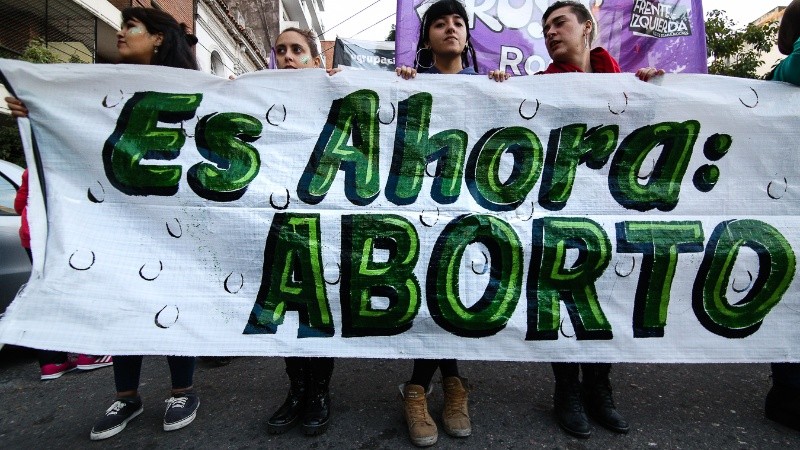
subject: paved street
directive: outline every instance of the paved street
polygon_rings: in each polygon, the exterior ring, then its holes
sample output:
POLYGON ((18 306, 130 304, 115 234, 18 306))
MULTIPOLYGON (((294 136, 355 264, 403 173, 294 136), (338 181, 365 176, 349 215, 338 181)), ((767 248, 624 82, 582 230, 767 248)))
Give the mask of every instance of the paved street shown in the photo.
MULTIPOLYGON (((265 418, 282 402, 287 384, 281 358, 237 358, 227 367, 215 367, 201 361, 195 376, 195 385, 202 400, 196 421, 184 429, 167 433, 162 430, 163 409, 170 381, 166 362, 162 357, 145 358, 140 391, 146 410, 120 434, 103 442, 91 443, 87 437, 94 422, 113 400, 113 376, 110 367, 87 373, 70 373, 50 382, 40 382, 34 354, 7 350, 0 352, 0 447, 7 449, 30 448, 311 448, 374 449, 413 448, 408 441, 396 385, 410 375, 411 361, 337 359, 332 386, 333 417, 330 430, 320 437, 305 437, 298 428, 278 437, 266 434, 265 418)), ((596 426, 590 440, 573 439, 559 430, 552 417, 551 399, 553 383, 549 365, 542 363, 461 362, 461 371, 472 383, 470 403, 474 435, 464 439, 452 438, 440 431, 439 443, 432 448, 686 449, 705 448, 800 448, 800 434, 763 418, 763 400, 769 385, 769 368, 766 364, 692 365, 618 364, 612 374, 618 404, 632 425, 630 434, 621 437, 596 426)), ((430 401, 432 415, 439 420, 442 397, 438 382, 430 401)))

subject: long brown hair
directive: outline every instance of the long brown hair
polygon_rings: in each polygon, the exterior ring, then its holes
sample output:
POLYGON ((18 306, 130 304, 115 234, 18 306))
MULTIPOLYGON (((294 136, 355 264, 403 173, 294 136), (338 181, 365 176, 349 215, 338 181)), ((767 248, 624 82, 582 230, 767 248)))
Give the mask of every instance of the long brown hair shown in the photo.
POLYGON ((190 47, 197 43, 197 38, 193 35, 188 33, 188 28, 186 24, 180 23, 168 13, 155 8, 137 7, 129 7, 122 11, 123 22, 133 19, 140 21, 151 34, 162 33, 163 39, 158 52, 152 55, 150 64, 195 70, 199 69, 196 59, 190 47))

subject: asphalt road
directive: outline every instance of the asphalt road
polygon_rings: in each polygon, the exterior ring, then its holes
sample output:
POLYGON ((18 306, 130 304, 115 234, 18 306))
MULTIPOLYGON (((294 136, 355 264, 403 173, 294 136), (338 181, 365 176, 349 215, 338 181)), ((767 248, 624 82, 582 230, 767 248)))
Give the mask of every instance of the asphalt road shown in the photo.
MULTIPOLYGON (((195 375, 195 386, 202 400, 196 421, 182 430, 167 432, 162 431, 164 400, 168 397, 169 377, 165 358, 145 357, 140 393, 146 409, 121 434, 102 442, 89 442, 89 430, 113 400, 113 374, 110 368, 80 373, 69 373, 54 381, 41 382, 33 353, 4 349, 0 354, 0 447, 7 449, 30 448, 149 448, 182 449, 200 448, 245 449, 249 448, 376 449, 413 448, 407 437, 397 385, 410 375, 411 361, 338 359, 332 382, 333 417, 330 429, 322 436, 306 438, 298 428, 278 437, 266 434, 265 420, 283 400, 287 384, 281 359, 256 357, 237 358, 227 367, 215 367, 201 360, 195 375)), ((452 438, 440 431, 439 442, 432 448, 665 449, 725 448, 783 449, 800 448, 800 433, 773 423, 763 417, 763 400, 769 387, 769 367, 764 364, 696 365, 616 364, 612 376, 618 406, 632 424, 629 435, 618 435, 596 426, 591 439, 583 440, 568 437, 556 425, 552 416, 552 375, 548 363, 461 362, 461 371, 471 382, 470 410, 473 423, 473 436, 466 438, 452 438)), ((443 398, 438 380, 429 402, 432 414, 438 422, 443 398)))

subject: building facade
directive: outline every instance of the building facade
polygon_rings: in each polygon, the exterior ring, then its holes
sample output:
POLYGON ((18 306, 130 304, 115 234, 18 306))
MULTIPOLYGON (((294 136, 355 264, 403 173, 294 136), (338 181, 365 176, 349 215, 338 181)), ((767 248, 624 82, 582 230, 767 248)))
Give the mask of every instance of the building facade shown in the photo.
POLYGON ((262 40, 258 39, 253 29, 248 26, 245 17, 239 10, 229 7, 225 0, 200 0, 197 2, 196 31, 198 42, 196 49, 196 57, 203 71, 225 78, 234 77, 244 73, 267 68, 269 54, 262 40))
POLYGON ((321 35, 325 29, 320 15, 324 10, 324 0, 226 0, 229 6, 241 13, 247 25, 254 31, 256 38, 262 41, 265 49, 269 52, 281 31, 290 26, 313 30, 317 35, 321 35))
POLYGON ((240 9, 230 7, 230 3, 248 3, 248 8, 265 17, 274 17, 277 25, 281 6, 278 1, 253 0, 249 2, 238 0, 0 0, 0 17, 4 17, 4 25, 0 30, 0 57, 19 58, 33 40, 43 43, 59 60, 66 62, 111 63, 117 62, 116 35, 121 23, 121 10, 127 7, 154 7, 168 12, 199 38, 195 51, 201 70, 221 76, 228 77, 268 67, 270 41, 261 39, 248 23, 260 24, 260 20, 248 20, 240 9), (258 6, 269 6, 273 2, 275 11, 260 11, 258 6))
POLYGON ((113 62, 116 58, 116 40, 115 35, 120 26, 121 17, 119 9, 107 0, 0 0, 0 17, 3 17, 3 27, 0 27, 0 51, 3 57, 19 57, 25 50, 31 41, 37 40, 45 44, 55 56, 64 61, 97 62, 113 62))

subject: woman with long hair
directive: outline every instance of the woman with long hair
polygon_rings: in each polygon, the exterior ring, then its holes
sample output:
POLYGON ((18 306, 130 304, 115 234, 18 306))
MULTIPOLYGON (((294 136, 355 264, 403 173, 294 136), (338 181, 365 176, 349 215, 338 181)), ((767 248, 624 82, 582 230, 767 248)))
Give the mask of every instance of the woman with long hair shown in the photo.
MULTIPOLYGON (((168 13, 152 8, 135 7, 122 10, 123 25, 117 36, 117 46, 122 63, 165 66, 185 69, 198 70, 198 65, 191 48, 197 41, 196 37, 188 33, 188 26, 180 24, 168 13)), ((115 435, 124 429, 128 421, 139 415, 144 410, 138 392, 142 361, 142 355, 114 356, 114 374, 117 394, 114 403, 107 409, 106 414, 97 421, 90 434, 91 440, 101 440, 115 435)), ((167 356, 172 382, 171 396, 168 400, 163 422, 163 430, 168 431, 176 430, 186 426, 194 420, 199 404, 199 399, 193 389, 194 357, 167 356)))
MULTIPOLYGON (((188 33, 188 26, 180 24, 168 13, 154 8, 133 7, 122 10, 122 27, 116 36, 120 62, 126 64, 158 65, 185 69, 198 70, 198 65, 190 47, 197 43, 197 37, 188 33)), ((129 421, 141 414, 143 407, 138 391, 143 357, 136 355, 115 355, 113 359, 116 398, 112 404, 95 424, 90 433, 90 440, 99 440, 109 438, 121 432, 129 421)), ((167 356, 172 382, 171 395, 168 400, 163 422, 163 429, 168 432, 188 426, 194 419, 199 405, 199 399, 193 389, 194 357, 167 356)), ((27 117, 29 111, 20 100, 9 96, 6 101, 14 117, 27 117)))
MULTIPOLYGON (((307 435, 316 435, 324 433, 328 426, 330 418, 330 404, 329 385, 334 366, 334 358, 326 357, 285 357, 285 368, 290 384, 288 393, 284 402, 270 417, 267 422, 267 431, 272 434, 282 434, 301 422, 303 431, 307 435)), ((316 36, 312 31, 291 27, 286 29, 279 35, 274 49, 277 69, 295 69, 320 68, 322 63, 316 36)), ((341 69, 332 69, 327 72, 332 75, 341 69)))
MULTIPOLYGON (((437 369, 441 372, 444 395, 444 405, 442 417, 445 432, 452 437, 468 437, 471 433, 471 422, 468 411, 468 393, 466 380, 460 376, 456 359, 415 359, 410 379, 400 387, 404 405, 404 413, 411 442, 418 446, 434 445, 438 439, 438 428, 428 409, 426 396, 430 389, 430 384, 437 369)), ((420 29, 416 55, 413 67, 403 66, 396 69, 397 75, 405 79, 415 78, 417 73, 478 75, 477 60, 469 29, 468 15, 463 4, 456 0, 440 0, 430 6, 421 19, 420 29)), ((500 83, 510 76, 501 70, 493 70, 488 73, 488 77, 500 83)))

